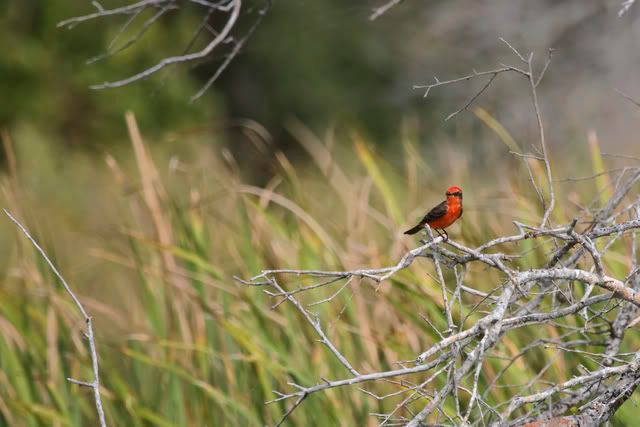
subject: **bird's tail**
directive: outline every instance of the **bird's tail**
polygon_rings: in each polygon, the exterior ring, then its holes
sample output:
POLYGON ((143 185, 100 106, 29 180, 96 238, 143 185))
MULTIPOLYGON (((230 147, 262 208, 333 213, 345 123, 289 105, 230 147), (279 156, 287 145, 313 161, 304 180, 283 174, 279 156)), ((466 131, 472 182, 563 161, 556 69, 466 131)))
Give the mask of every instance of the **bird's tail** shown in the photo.
POLYGON ((411 235, 418 233, 424 226, 423 224, 419 224, 414 227, 404 232, 404 234, 411 235))

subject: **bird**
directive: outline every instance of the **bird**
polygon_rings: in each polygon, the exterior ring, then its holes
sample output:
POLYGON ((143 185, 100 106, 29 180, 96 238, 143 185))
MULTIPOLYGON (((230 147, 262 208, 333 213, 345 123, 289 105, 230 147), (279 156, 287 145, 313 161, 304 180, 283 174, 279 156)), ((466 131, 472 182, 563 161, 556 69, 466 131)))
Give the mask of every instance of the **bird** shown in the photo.
POLYGON ((452 186, 447 189, 446 194, 446 200, 436 206, 427 213, 416 226, 404 232, 403 234, 412 235, 417 233, 427 225, 434 230, 446 241, 448 240, 448 235, 445 229, 451 225, 462 216, 463 212, 462 200, 463 198, 462 189, 457 186, 452 186))

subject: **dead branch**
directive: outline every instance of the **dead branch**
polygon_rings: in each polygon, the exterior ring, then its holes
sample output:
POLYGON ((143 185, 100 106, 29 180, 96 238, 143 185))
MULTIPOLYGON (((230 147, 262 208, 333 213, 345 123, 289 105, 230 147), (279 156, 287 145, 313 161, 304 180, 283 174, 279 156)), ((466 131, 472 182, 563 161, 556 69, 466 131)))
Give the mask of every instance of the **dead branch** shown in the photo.
MULTIPOLYGON (((481 402, 478 384, 483 359, 507 331, 538 324, 548 324, 552 321, 577 314, 583 310, 617 298, 630 303, 634 306, 640 306, 640 292, 626 286, 626 281, 583 269, 573 268, 548 268, 517 271, 499 261, 506 258, 505 254, 484 252, 499 244, 512 243, 527 239, 541 239, 550 237, 578 245, 583 244, 586 238, 595 239, 639 229, 640 221, 633 220, 580 234, 574 232, 575 223, 555 228, 543 228, 516 224, 521 234, 493 240, 473 249, 451 240, 446 244, 464 256, 455 255, 453 262, 457 265, 472 262, 480 262, 504 274, 509 282, 499 299, 491 302, 495 307, 493 311, 476 321, 472 327, 459 332, 451 330, 445 331, 446 336, 416 358, 417 367, 370 374, 358 374, 323 333, 319 332, 322 341, 354 376, 350 379, 331 381, 313 386, 292 385, 297 391, 278 395, 273 402, 293 398, 297 399, 287 416, 309 395, 330 388, 339 387, 428 371, 444 363, 451 363, 456 353, 446 349, 468 346, 474 339, 482 338, 475 349, 468 355, 464 364, 457 369, 445 388, 408 425, 418 425, 437 407, 439 402, 452 392, 453 384, 462 382, 469 373, 473 372, 472 399, 463 418, 471 419, 474 402, 481 402), (515 309, 515 303, 519 298, 513 291, 530 283, 545 281, 556 284, 576 281, 602 288, 606 293, 585 298, 573 304, 547 312, 528 313, 510 317, 505 314, 515 309), (438 358, 428 361, 439 354, 438 358)), ((378 283, 388 279, 413 263, 428 249, 447 256, 440 237, 406 253, 397 264, 391 267, 345 271, 295 270, 266 270, 244 283, 252 286, 273 287, 276 292, 266 291, 268 295, 277 298, 283 297, 294 305, 317 332, 319 324, 299 302, 297 295, 315 291, 320 287, 330 286, 340 281, 358 277, 378 283), (300 287, 287 291, 274 278, 279 275, 285 276, 302 276, 319 279, 318 284, 300 287)), ((606 370, 587 378, 592 379, 615 375, 632 370, 633 366, 624 364, 612 370, 606 370)), ((516 402, 510 413, 530 402, 525 399, 516 402)), ((570 382, 558 388, 557 392, 584 382, 570 382)), ((417 392, 421 388, 417 386, 411 392, 417 392)))
POLYGON ((427 234, 420 246, 408 251, 396 262, 384 268, 328 271, 321 270, 269 269, 248 280, 236 279, 246 285, 260 288, 275 300, 274 309, 292 305, 321 338, 320 340, 352 376, 311 385, 289 383, 291 391, 277 393, 273 402, 292 401, 279 423, 285 422, 308 396, 328 389, 366 383, 371 387, 377 382, 398 385, 398 390, 381 395, 362 388, 365 395, 378 400, 399 399, 386 414, 375 413, 383 425, 394 423, 417 427, 437 415, 442 425, 505 426, 541 423, 555 418, 587 425, 597 425, 607 421, 640 383, 640 359, 636 353, 620 353, 627 328, 640 322, 640 270, 637 259, 636 234, 640 226, 640 198, 624 206, 623 202, 640 180, 640 167, 626 167, 620 170, 611 197, 603 206, 593 203, 583 208, 580 215, 567 224, 552 225, 550 220, 556 201, 553 176, 537 91, 551 61, 551 51, 538 73, 534 72, 533 54, 524 55, 507 42, 502 40, 521 64, 517 67, 507 65, 457 78, 414 87, 424 89, 426 97, 432 89, 484 77, 486 81, 463 106, 446 118, 452 118, 469 108, 495 81, 500 74, 511 72, 525 77, 539 134, 538 154, 517 153, 522 159, 531 157, 544 164, 545 185, 532 181, 542 203, 541 220, 537 225, 514 221, 515 234, 495 238, 475 247, 427 234), (433 269, 431 276, 440 290, 446 331, 438 330, 427 317, 423 317, 438 336, 435 342, 428 342, 412 363, 399 361, 400 369, 368 373, 347 359, 321 329, 319 318, 307 309, 320 304, 330 304, 351 287, 353 278, 371 282, 377 289, 392 279, 401 281, 400 273, 419 261, 429 263, 433 269), (598 368, 590 370, 582 366, 568 378, 557 378, 550 375, 554 359, 544 360, 523 384, 508 384, 505 374, 518 360, 539 349, 552 349, 557 357, 565 354, 591 361, 598 368), (552 337, 539 337, 513 355, 505 356, 503 348, 508 333, 515 330, 543 330, 550 327, 558 333, 552 337), (631 234, 632 267, 623 274, 609 270, 606 257, 613 245, 631 234), (549 250, 538 265, 525 264, 527 253, 519 244, 527 239, 549 250), (493 359, 503 360, 506 366, 489 382, 483 373, 487 362, 493 359), (326 298, 313 298, 310 304, 303 300, 328 286, 326 298), (501 402, 492 393, 500 387, 510 391, 501 402), (573 407, 580 407, 580 414, 567 416, 566 412, 573 407), (444 404, 453 400, 455 409, 445 410, 444 404), (482 289, 474 289, 474 279, 483 284, 482 289), (460 321, 453 322, 456 309, 460 312, 460 321), (302 284, 292 284, 303 278, 302 284))
POLYGON ((190 0, 183 2, 172 0, 143 0, 112 9, 106 9, 97 2, 92 2, 98 11, 92 13, 67 19, 58 23, 59 27, 73 28, 79 24, 107 18, 122 17, 126 19, 104 53, 92 58, 87 62, 94 62, 109 57, 129 48, 141 39, 150 27, 158 23, 159 19, 169 11, 180 11, 190 4, 202 9, 203 20, 201 25, 196 29, 192 38, 183 54, 166 57, 154 65, 126 78, 93 85, 90 88, 98 90, 125 86, 147 78, 168 67, 176 64, 199 63, 211 57, 213 53, 224 53, 224 58, 212 73, 211 77, 191 99, 192 102, 200 98, 206 91, 220 76, 256 31, 271 6, 271 0, 265 0, 264 6, 258 10, 257 15, 249 29, 241 38, 233 37, 232 33, 240 21, 243 0, 222 0, 218 1, 200 0, 190 0), (141 23, 134 33, 117 47, 117 42, 134 23, 149 10, 155 10, 154 14, 141 23), (204 47, 195 51, 191 51, 197 38, 203 34, 211 37, 204 47), (223 24, 218 28, 213 28, 209 22, 214 14, 225 16, 223 24))
POLYGON ((636 0, 624 0, 621 5, 618 15, 620 17, 627 13, 634 4, 636 0))
POLYGON ((375 20, 384 14, 388 12, 388 10, 400 3, 403 0, 389 0, 388 2, 374 9, 372 13, 369 17, 371 21, 375 20))
POLYGON ((86 322, 86 336, 89 346, 92 364, 93 376, 93 381, 89 382, 82 381, 71 378, 66 378, 70 382, 82 386, 88 387, 93 390, 95 405, 101 427, 106 427, 106 422, 100 392, 100 382, 98 360, 98 354, 96 348, 92 324, 92 320, 77 297, 61 274, 40 246, 21 223, 5 209, 3 209, 5 213, 9 218, 21 231, 31 243, 49 266, 55 276, 59 279, 65 290, 69 295, 86 322))
POLYGON ((542 117, 537 94, 537 88, 545 75, 551 61, 553 49, 549 50, 547 58, 541 71, 536 75, 533 68, 534 53, 531 53, 526 57, 504 39, 499 39, 511 50, 519 61, 523 64, 525 68, 519 68, 515 66, 503 65, 493 70, 478 72, 474 70, 471 74, 458 78, 442 81, 434 76, 435 83, 420 85, 414 85, 413 89, 423 89, 425 98, 429 96, 430 91, 435 88, 469 81, 476 78, 489 77, 485 84, 461 107, 446 117, 446 122, 466 110, 488 89, 498 75, 509 72, 519 74, 528 80, 530 93, 538 127, 542 156, 541 160, 544 164, 547 183, 548 203, 544 198, 530 172, 531 181, 540 197, 544 212, 540 227, 544 227, 547 223, 555 205, 555 195, 551 169, 542 117))

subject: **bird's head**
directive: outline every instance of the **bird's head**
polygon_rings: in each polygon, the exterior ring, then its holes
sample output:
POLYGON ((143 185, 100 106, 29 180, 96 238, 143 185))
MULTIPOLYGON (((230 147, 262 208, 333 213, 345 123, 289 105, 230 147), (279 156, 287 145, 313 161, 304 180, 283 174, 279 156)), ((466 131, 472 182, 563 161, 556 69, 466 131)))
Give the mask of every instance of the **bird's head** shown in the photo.
POLYGON ((461 187, 453 186, 448 188, 446 194, 447 198, 453 197, 457 198, 462 199, 463 195, 461 187))

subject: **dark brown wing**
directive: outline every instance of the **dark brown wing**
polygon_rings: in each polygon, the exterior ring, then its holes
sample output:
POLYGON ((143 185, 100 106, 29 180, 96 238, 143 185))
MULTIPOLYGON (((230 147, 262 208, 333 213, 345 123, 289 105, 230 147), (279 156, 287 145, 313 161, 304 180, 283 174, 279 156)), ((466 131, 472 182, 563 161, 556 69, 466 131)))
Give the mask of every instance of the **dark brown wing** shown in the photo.
POLYGON ((420 222, 422 224, 433 221, 442 217, 447 213, 447 203, 448 202, 444 201, 438 205, 426 214, 420 222))
POLYGON ((414 227, 409 230, 405 231, 404 234, 415 234, 423 228, 426 223, 433 221, 445 215, 447 211, 447 203, 448 202, 444 201, 438 205, 428 212, 418 224, 414 227))

